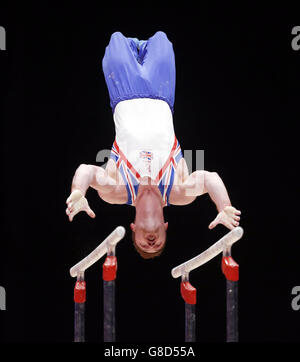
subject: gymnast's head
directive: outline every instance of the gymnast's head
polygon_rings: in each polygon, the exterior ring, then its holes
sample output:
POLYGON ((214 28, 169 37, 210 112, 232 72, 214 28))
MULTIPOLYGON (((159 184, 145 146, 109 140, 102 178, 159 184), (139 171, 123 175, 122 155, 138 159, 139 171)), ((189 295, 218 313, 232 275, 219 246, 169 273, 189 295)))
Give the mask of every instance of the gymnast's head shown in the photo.
POLYGON ((160 193, 152 187, 140 187, 138 196, 135 203, 136 213, 134 222, 130 224, 134 246, 138 252, 143 258, 148 259, 161 255, 166 242, 166 232, 168 227, 168 223, 164 221, 163 204, 160 193))

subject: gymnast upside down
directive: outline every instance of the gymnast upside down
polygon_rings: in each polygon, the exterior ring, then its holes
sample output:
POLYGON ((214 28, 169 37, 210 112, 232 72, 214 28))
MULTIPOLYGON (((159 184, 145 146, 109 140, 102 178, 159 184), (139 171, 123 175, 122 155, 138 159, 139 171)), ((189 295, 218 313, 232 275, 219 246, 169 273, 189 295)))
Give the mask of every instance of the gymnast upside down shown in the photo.
POLYGON ((207 193, 215 204, 218 212, 217 216, 209 225, 209 230, 222 223, 229 229, 239 226, 241 212, 232 206, 225 186, 217 173, 204 170, 198 170, 189 175, 188 169, 173 128, 173 111, 175 91, 175 58, 172 44, 164 32, 159 31, 146 41, 126 37, 120 32, 113 33, 106 49, 102 64, 104 74, 109 93, 116 133, 109 160, 105 169, 94 165, 81 164, 77 169, 73 178, 70 195, 66 201, 67 205, 66 213, 71 221, 78 212, 84 211, 94 219, 95 214, 90 207, 85 196, 87 189, 91 187, 97 191, 101 199, 110 204, 127 204, 136 207, 135 221, 130 224, 134 245, 143 258, 152 258, 161 254, 165 244, 168 224, 164 219, 163 208, 170 205, 186 205, 192 203, 197 197, 207 193))

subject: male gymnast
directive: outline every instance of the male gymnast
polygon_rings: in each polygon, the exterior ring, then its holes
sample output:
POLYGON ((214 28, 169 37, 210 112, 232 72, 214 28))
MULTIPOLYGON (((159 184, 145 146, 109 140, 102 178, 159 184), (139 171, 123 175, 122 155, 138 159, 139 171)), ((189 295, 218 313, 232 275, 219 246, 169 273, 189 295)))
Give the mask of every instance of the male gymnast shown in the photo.
POLYGON ((173 128, 173 111, 175 92, 175 58, 172 44, 164 32, 159 31, 147 40, 126 37, 120 32, 113 33, 106 49, 102 64, 105 79, 108 89, 115 127, 115 137, 110 156, 105 169, 94 165, 81 164, 77 169, 73 178, 70 195, 66 201, 67 205, 66 213, 71 221, 78 212, 84 211, 93 219, 95 215, 85 196, 89 187, 95 189, 101 199, 110 204, 126 204, 136 207, 135 221, 130 224, 134 245, 143 258, 152 258, 161 254, 166 242, 166 231, 169 223, 164 220, 163 207, 171 205, 186 205, 192 203, 197 197, 207 193, 215 204, 218 212, 215 219, 209 224, 209 230, 221 223, 230 230, 239 225, 241 212, 232 206, 225 186, 217 173, 204 170, 197 170, 189 175, 188 168, 173 128))

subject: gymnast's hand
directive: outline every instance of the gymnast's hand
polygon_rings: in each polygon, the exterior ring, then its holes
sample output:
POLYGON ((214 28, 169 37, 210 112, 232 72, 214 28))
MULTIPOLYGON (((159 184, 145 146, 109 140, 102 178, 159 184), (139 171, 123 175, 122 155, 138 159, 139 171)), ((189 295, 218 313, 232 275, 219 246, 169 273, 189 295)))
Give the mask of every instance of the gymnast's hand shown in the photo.
POLYGON ((240 217, 237 215, 241 215, 241 211, 238 210, 231 206, 226 206, 222 211, 218 213, 217 217, 209 224, 209 229, 213 229, 216 225, 221 224, 222 224, 231 230, 238 226, 239 224, 240 217))
POLYGON ((66 202, 68 206, 66 210, 66 214, 68 215, 69 219, 69 221, 72 221, 74 216, 81 211, 85 211, 91 218, 95 218, 95 214, 91 208, 90 208, 87 200, 79 190, 74 190, 66 201, 66 202))

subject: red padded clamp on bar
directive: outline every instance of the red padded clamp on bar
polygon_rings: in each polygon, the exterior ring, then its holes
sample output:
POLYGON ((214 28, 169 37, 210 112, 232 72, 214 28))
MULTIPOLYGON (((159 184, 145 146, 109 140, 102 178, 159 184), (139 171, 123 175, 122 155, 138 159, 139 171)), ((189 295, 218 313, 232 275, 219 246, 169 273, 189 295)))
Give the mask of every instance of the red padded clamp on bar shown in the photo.
POLYGON ((86 285, 85 281, 76 281, 76 283, 74 289, 74 299, 75 303, 84 303, 86 300, 86 285))
POLYGON ((225 276, 227 280, 234 281, 238 281, 239 279, 239 266, 234 260, 231 256, 223 256, 222 261, 222 271, 225 276))
POLYGON ((181 282, 181 295, 184 300, 187 304, 196 304, 196 288, 195 288, 187 281, 183 281, 185 282, 181 282))
POLYGON ((111 281, 116 279, 117 265, 117 260, 116 256, 110 255, 111 256, 107 256, 103 265, 103 280, 106 281, 111 281))

